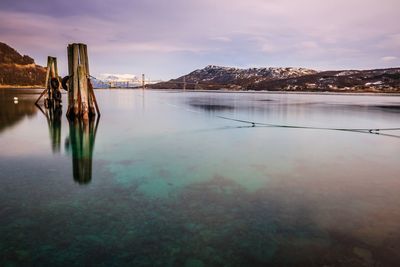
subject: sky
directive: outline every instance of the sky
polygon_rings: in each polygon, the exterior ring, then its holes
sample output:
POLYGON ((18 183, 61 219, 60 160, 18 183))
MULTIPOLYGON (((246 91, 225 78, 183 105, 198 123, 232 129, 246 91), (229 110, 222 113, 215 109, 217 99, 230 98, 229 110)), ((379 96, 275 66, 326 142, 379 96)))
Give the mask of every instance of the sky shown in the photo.
POLYGON ((400 67, 400 25, 399 18, 400 0, 196 0, 13 0, 0 0, 0 40, 17 49, 20 53, 32 56, 38 64, 45 65, 48 55, 57 57, 61 75, 67 75, 67 44, 76 42, 88 44, 91 75, 101 77, 110 74, 124 76, 146 74, 147 78, 165 80, 177 77, 208 65, 218 65, 244 68, 255 67, 304 67, 320 70, 343 69, 363 69, 393 67, 400 67))

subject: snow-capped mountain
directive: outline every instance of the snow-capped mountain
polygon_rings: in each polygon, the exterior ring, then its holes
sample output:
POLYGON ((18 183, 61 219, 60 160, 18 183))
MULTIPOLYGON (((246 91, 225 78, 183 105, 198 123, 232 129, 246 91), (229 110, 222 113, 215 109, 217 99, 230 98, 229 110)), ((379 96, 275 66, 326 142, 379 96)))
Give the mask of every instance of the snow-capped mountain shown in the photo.
POLYGON ((233 83, 239 80, 251 80, 254 82, 260 82, 266 80, 293 78, 301 76, 313 74, 317 73, 317 71, 309 69, 301 68, 255 68, 243 69, 210 65, 204 68, 196 70, 187 75, 181 77, 175 80, 183 80, 184 77, 187 82, 199 82, 222 83, 233 83))
POLYGON ((365 70, 357 70, 325 71, 319 72, 315 70, 303 68, 258 68, 242 69, 227 67, 223 67, 210 65, 202 69, 196 70, 188 74, 178 78, 152 85, 153 88, 164 89, 182 89, 185 85, 187 89, 200 89, 216 90, 220 89, 237 90, 258 90, 281 91, 312 91, 319 92, 323 91, 338 92, 384 92, 391 93, 400 92, 400 68, 365 70))

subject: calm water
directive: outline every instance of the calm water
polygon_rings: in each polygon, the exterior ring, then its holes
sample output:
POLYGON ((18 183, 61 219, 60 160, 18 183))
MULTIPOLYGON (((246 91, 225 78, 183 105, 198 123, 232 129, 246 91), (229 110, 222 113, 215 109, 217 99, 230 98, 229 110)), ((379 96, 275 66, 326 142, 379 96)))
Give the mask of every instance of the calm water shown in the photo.
POLYGON ((400 266, 400 131, 390 131, 383 135, 360 132, 272 127, 251 127, 247 124, 223 119, 218 116, 275 124, 336 128, 373 128, 400 127, 400 97, 368 96, 251 94, 238 94, 116 90, 95 91, 103 114, 100 119, 87 125, 67 121, 64 106, 63 114, 44 114, 33 106, 38 90, 0 90, 0 266, 288 266, 400 266), (18 104, 14 103, 13 96, 19 97, 18 104))

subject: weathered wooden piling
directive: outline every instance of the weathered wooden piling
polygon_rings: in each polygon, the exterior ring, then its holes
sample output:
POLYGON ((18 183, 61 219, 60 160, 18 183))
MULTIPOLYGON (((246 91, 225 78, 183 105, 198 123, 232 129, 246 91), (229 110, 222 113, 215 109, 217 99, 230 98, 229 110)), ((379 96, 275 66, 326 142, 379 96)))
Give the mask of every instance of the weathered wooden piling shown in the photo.
POLYGON ((43 96, 47 94, 47 96, 44 103, 46 108, 60 108, 62 100, 61 101, 60 83, 58 74, 57 59, 57 58, 48 56, 45 85, 45 89, 41 94, 37 100, 35 104, 39 104, 38 103, 43 96))
POLYGON ((96 110, 98 115, 100 114, 93 88, 90 80, 89 63, 87 49, 87 44, 69 44, 67 49, 68 53, 68 69, 69 73, 68 84, 68 105, 67 116, 71 118, 80 118, 87 120, 91 117, 96 115, 96 110))

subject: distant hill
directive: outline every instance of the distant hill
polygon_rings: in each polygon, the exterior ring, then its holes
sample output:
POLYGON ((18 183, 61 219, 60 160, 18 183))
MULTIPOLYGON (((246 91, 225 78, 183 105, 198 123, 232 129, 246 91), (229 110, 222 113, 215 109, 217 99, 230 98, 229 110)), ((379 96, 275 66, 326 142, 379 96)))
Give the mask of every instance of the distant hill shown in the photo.
POLYGON ((187 89, 200 89, 216 90, 220 89, 237 90, 256 90, 281 91, 332 92, 371 92, 400 93, 400 68, 368 70, 328 71, 320 72, 311 69, 297 68, 256 68, 244 69, 216 66, 209 66, 192 72, 176 79, 151 85, 151 88, 160 89, 182 89, 185 81, 187 89))
POLYGON ((30 57, 26 55, 19 54, 16 50, 4 43, 0 42, 0 87, 14 87, 27 86, 25 87, 33 86, 44 86, 46 71, 47 70, 43 67, 35 64, 34 60, 30 57))

